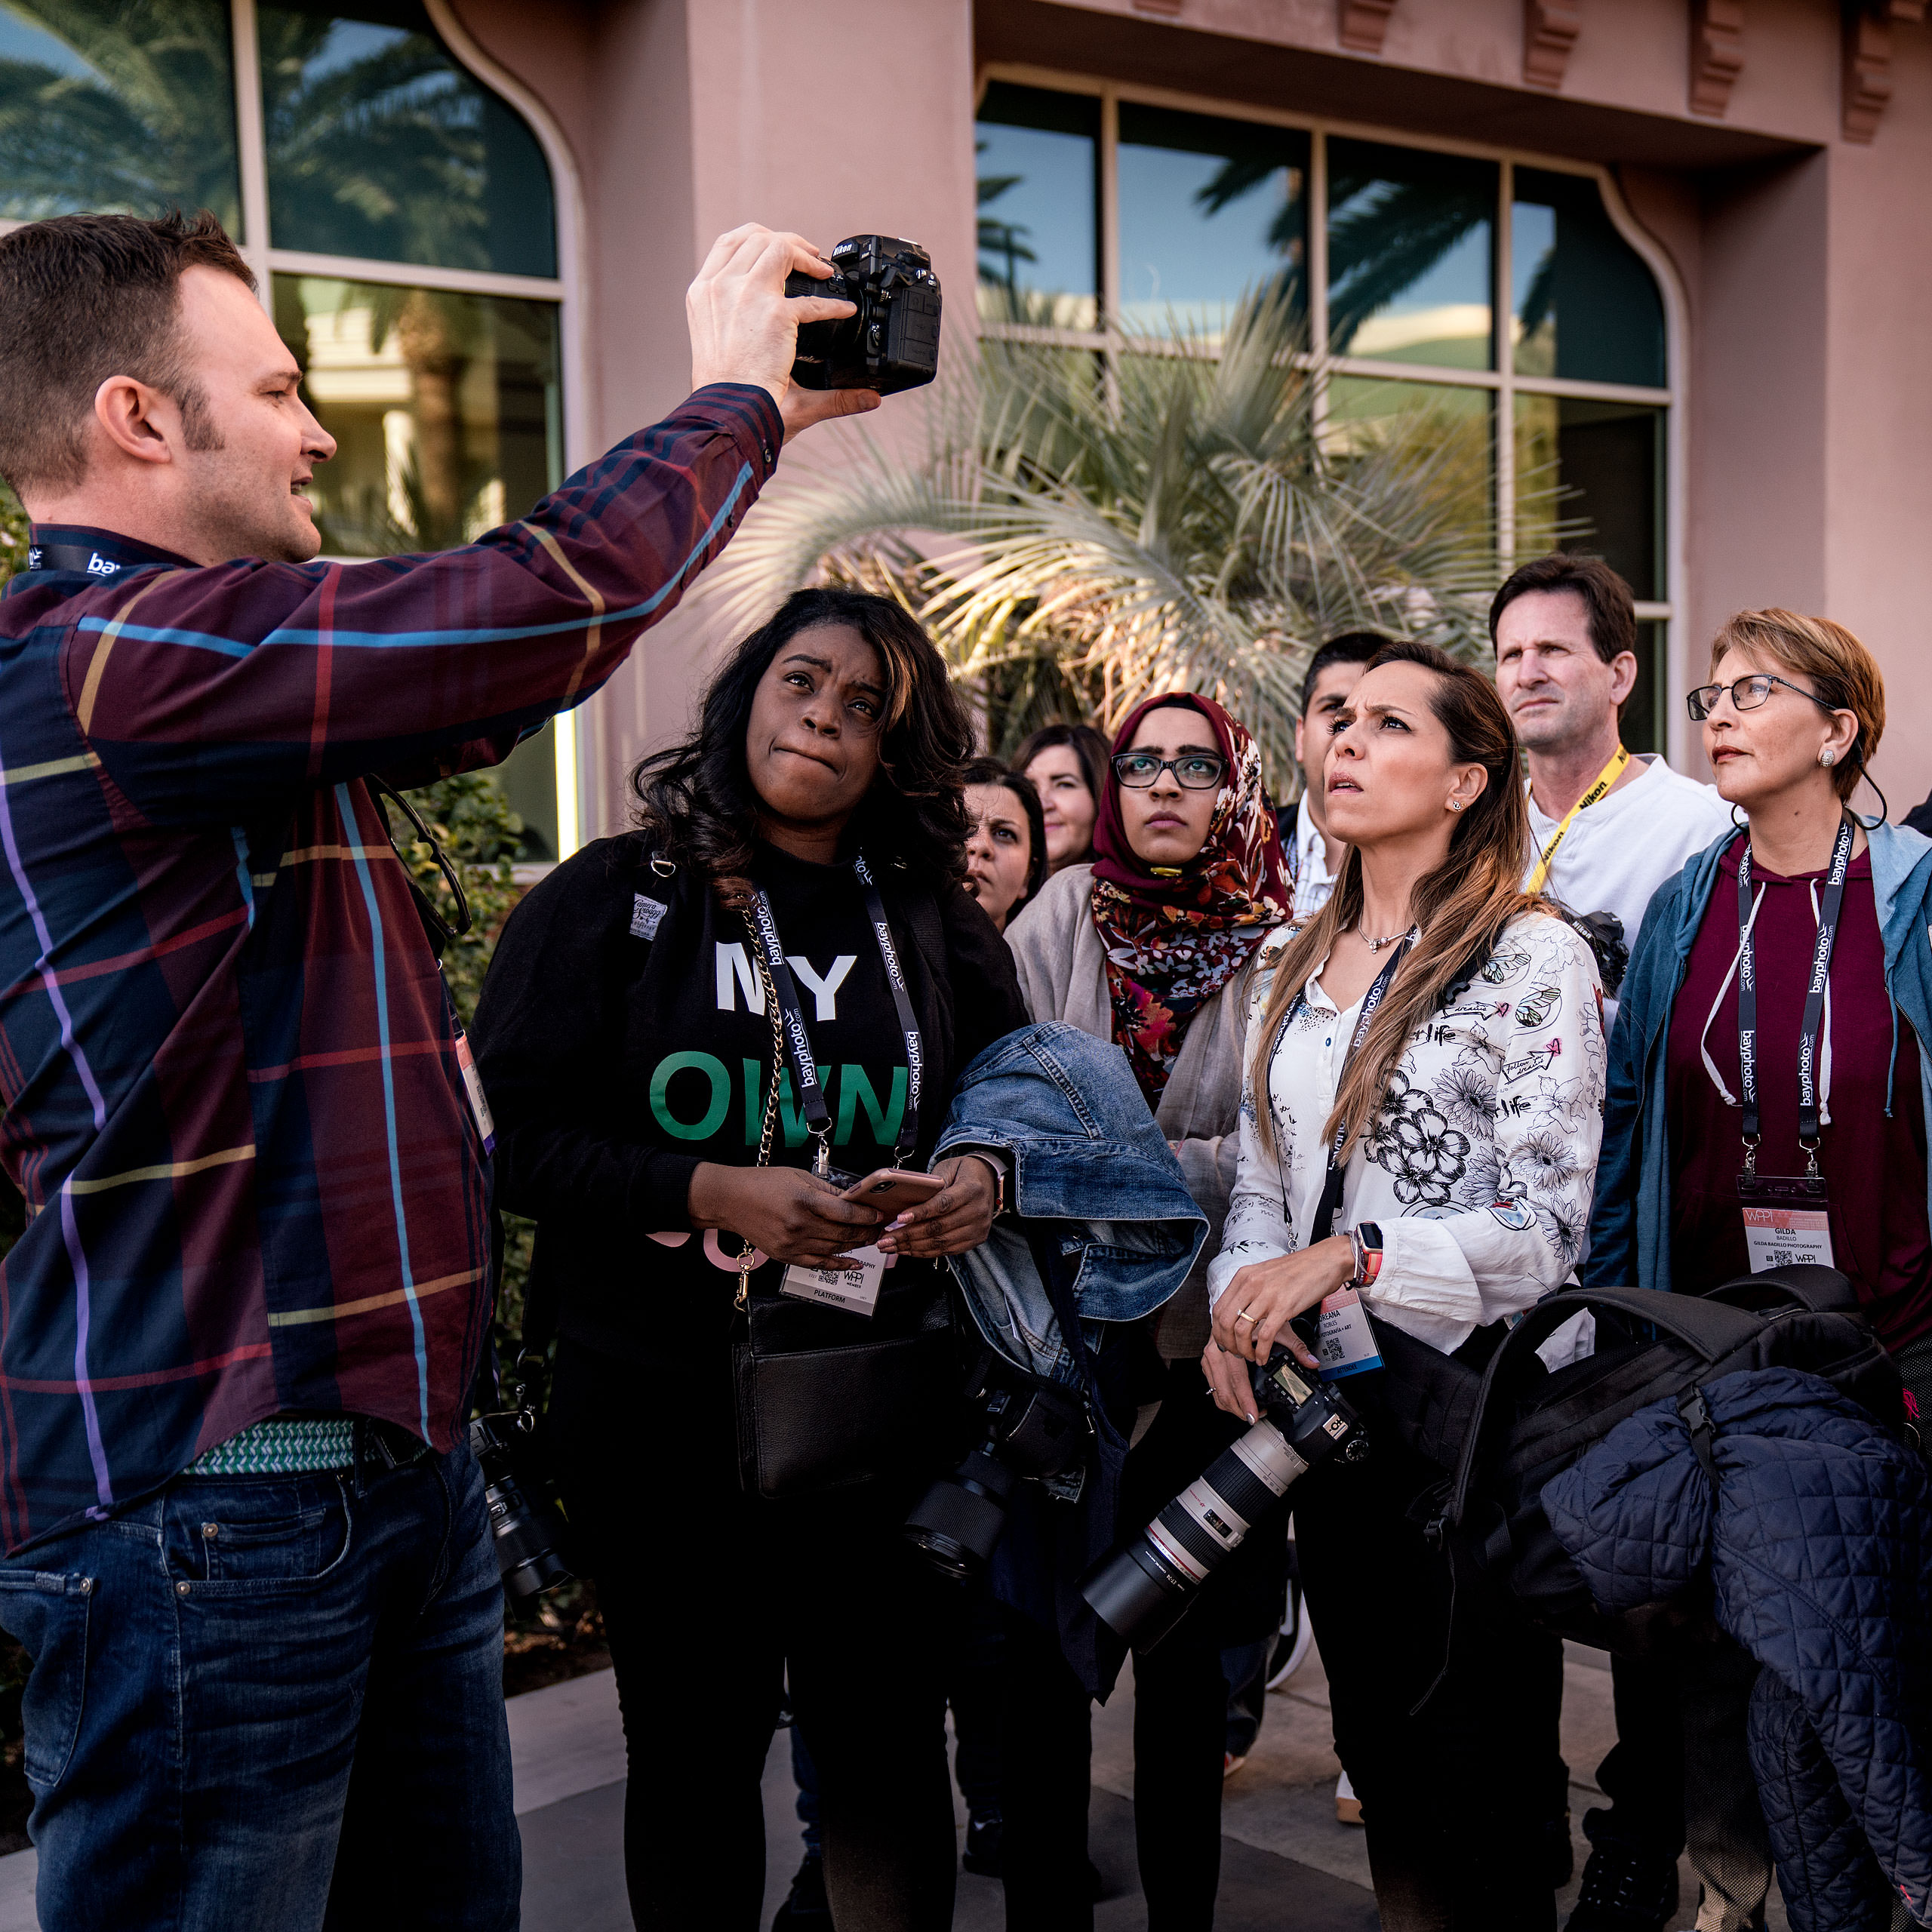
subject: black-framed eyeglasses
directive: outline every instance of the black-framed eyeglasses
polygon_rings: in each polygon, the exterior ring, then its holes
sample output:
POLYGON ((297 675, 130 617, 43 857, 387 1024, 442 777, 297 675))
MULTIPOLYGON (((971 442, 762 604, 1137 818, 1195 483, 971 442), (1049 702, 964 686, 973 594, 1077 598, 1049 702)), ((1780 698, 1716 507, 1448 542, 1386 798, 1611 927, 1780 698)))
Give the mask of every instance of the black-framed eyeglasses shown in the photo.
POLYGON ((1773 685, 1780 685, 1809 699, 1830 714, 1840 709, 1789 680, 1773 674, 1760 672, 1741 676, 1727 686, 1715 684, 1692 690, 1685 695, 1689 715, 1692 721, 1703 722, 1709 718, 1719 698, 1728 690, 1734 709, 1741 712, 1761 707, 1768 700, 1773 685))
POLYGON ((1129 751, 1114 755, 1110 761, 1117 780, 1124 788, 1146 789, 1154 786, 1163 771, 1172 771, 1178 785, 1186 789, 1211 789, 1220 786, 1226 767, 1225 760, 1217 752, 1186 752, 1173 759, 1162 759, 1152 752, 1129 751))

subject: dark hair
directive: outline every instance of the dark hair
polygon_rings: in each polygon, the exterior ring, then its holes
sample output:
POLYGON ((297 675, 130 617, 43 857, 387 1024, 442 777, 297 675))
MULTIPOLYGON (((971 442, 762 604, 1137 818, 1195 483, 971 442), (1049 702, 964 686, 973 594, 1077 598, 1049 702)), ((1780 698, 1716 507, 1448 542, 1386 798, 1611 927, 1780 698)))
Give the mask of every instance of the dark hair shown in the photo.
POLYGON ((1097 808, 1103 795, 1109 771, 1110 745, 1106 737, 1091 724, 1057 722, 1035 731, 1023 743, 1012 761, 1012 770, 1023 775, 1034 759, 1045 750, 1065 746, 1073 749, 1097 808))
POLYGON ((851 626, 878 652, 888 688, 878 770, 847 832, 875 866, 905 867, 935 882, 963 878, 969 823, 959 789, 972 746, 972 721, 941 657, 919 624, 897 603, 878 595, 840 589, 795 591, 765 625, 745 638, 715 672, 705 691, 698 727, 680 743, 646 756, 631 771, 629 783, 639 801, 638 828, 654 854, 688 863, 709 875, 721 903, 737 907, 746 903, 758 804, 746 764, 746 740, 755 688, 781 648, 801 632, 822 626, 851 626))
MULTIPOLYGON (((1323 1138, 1347 1128, 1343 1157, 1379 1114, 1384 1088, 1411 1035, 1487 956, 1507 921, 1542 903, 1524 894, 1521 881, 1531 848, 1527 803, 1519 774, 1520 747, 1507 712, 1491 682, 1429 644, 1398 641, 1377 652, 1367 668, 1411 663, 1435 674, 1429 709, 1447 734, 1454 762, 1481 764, 1487 776, 1483 790, 1454 825, 1445 861, 1414 887, 1410 909, 1421 937, 1398 971, 1358 1052, 1350 1059, 1323 1138)), ((1350 846, 1331 899, 1291 940, 1278 961, 1263 1020, 1248 1035, 1256 1045, 1250 1075, 1257 1092, 1265 1092, 1267 1063, 1281 1018, 1362 909, 1361 860, 1358 849, 1350 846)), ((1273 1149, 1271 1109, 1261 1106, 1256 1117, 1266 1146, 1273 1149)))
POLYGON ((202 392, 188 373, 180 325, 180 278, 191 266, 210 266, 232 275, 254 291, 256 278, 214 216, 205 210, 189 220, 177 211, 153 221, 121 214, 72 214, 28 224, 0 238, 0 471, 18 493, 78 485, 86 473, 85 428, 99 386, 112 375, 128 376, 170 396, 180 408, 189 448, 220 447, 202 392))
POLYGON ((1365 664, 1377 653, 1394 641, 1384 635, 1369 629, 1343 632, 1324 642, 1312 657, 1301 686, 1300 709, 1305 716, 1321 672, 1334 664, 1365 664))
POLYGON ((1010 791, 1019 801, 1026 814, 1029 838, 1029 863, 1024 893, 1008 912, 1008 922, 1037 894, 1044 880, 1047 863, 1043 810, 1037 788, 1020 772, 1010 770, 994 758, 978 757, 967 764, 961 777, 962 786, 999 784, 1010 791))
POLYGON ((1620 654, 1637 653, 1636 621, 1632 591, 1625 580, 1600 558, 1555 552, 1524 565, 1513 572, 1497 592, 1489 612, 1488 626, 1493 649, 1501 615, 1511 602, 1527 594, 1538 592, 1575 592, 1584 602, 1592 643, 1601 660, 1607 665, 1620 654))

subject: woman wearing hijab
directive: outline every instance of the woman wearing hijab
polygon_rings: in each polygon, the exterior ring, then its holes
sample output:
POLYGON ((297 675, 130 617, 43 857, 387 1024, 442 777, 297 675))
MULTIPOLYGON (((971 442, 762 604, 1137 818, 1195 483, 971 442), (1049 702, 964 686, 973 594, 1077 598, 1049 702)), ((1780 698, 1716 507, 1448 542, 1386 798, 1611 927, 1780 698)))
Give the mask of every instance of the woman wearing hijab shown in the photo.
MULTIPOLYGON (((1200 1361, 1210 1332, 1206 1260, 1217 1251, 1235 1174, 1250 973, 1264 937, 1287 917, 1292 893, 1255 743, 1246 729, 1211 699, 1174 693, 1148 700, 1128 716, 1116 736, 1096 824, 1094 860, 1056 872, 1007 932, 1031 1018, 1063 1021, 1121 1045, 1211 1226, 1200 1265, 1153 1324, 1160 1368, 1145 1400, 1160 1407, 1128 1458, 1121 1507, 1122 1523, 1145 1521, 1204 1468, 1242 1426, 1215 1409, 1200 1361)), ((1216 1576, 1188 1618, 1155 1651, 1135 1661, 1136 1842, 1151 1932, 1211 1927, 1219 1872, 1220 1804, 1227 1700, 1222 1648, 1266 1641, 1279 1623, 1286 1580, 1286 1545, 1281 1537, 1254 1537, 1216 1576)), ((1052 1755, 1009 1745, 1004 1853, 1009 1925, 1091 1926, 1078 1846, 1067 1844, 1068 1830, 1084 1829, 1084 1796, 1072 1826, 1046 1790, 1028 1802, 1014 1780, 1054 1778, 1052 1755)), ((1015 1670, 1052 1671, 1023 1635, 1014 1640, 1015 1670)), ((1051 1681, 1027 1687, 1046 1701, 1059 1694, 1051 1681)))

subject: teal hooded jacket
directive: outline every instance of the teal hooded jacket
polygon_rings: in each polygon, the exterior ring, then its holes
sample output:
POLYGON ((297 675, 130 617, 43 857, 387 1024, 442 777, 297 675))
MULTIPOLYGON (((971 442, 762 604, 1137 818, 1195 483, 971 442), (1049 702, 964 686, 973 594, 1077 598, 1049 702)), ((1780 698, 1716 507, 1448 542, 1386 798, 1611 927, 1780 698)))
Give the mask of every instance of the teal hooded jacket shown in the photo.
MULTIPOLYGON (((1632 1285, 1671 1291, 1671 1174, 1665 1059, 1672 1010, 1686 971, 1687 958, 1718 876, 1720 860, 1735 834, 1725 834, 1694 859, 1650 901, 1626 974, 1609 1049, 1604 1125, 1583 1281, 1586 1286, 1632 1285)), ((1915 1103, 1925 1111, 1932 1140, 1932 839, 1882 821, 1866 827, 1892 1020, 1894 1070, 1901 1014, 1919 1038, 1919 1091, 1915 1097, 1896 1096, 1888 1071, 1886 1107, 1915 1103)), ((1928 1164, 1928 1213, 1932 1213, 1932 1164, 1928 1164)))

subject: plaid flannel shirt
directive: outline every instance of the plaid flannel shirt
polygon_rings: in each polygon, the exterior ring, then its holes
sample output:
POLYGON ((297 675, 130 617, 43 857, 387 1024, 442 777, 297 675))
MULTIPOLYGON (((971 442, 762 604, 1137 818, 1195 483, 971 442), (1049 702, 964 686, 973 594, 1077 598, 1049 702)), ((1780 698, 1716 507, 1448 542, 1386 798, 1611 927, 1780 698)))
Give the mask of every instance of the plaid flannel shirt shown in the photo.
MULTIPOLYGON (((441 1450, 458 1441, 491 1307, 490 1171, 459 1075, 448 998, 365 774, 405 786, 495 762, 546 717, 589 696, 724 543, 773 470, 783 423, 761 389, 712 386, 567 481, 528 517, 454 552, 351 565, 238 561, 208 568, 103 537, 94 571, 57 546, 0 599, 0 1155, 28 1202, 29 1226, 0 1270, 0 1539, 8 1551, 139 1497, 244 1427, 281 1411, 351 1412, 402 1424, 441 1450)), ((85 546, 95 532, 35 534, 85 546)))

